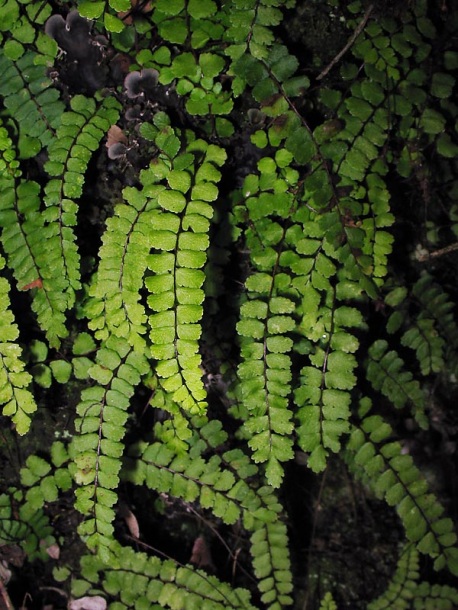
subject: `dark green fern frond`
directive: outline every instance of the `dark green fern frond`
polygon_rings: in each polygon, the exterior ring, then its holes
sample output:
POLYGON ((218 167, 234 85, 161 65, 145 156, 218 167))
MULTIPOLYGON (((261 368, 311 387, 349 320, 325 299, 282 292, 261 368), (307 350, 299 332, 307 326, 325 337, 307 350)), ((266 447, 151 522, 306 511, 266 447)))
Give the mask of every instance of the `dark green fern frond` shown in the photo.
POLYGON ((13 490, 15 494, 11 496, 6 494, 0 495, 0 546, 10 544, 19 543, 22 548, 30 560, 37 558, 45 560, 49 557, 46 552, 46 548, 54 542, 52 535, 53 529, 50 524, 48 518, 41 509, 37 510, 33 505, 25 501, 21 492, 17 490, 13 490))
POLYGON ((421 312, 417 319, 417 324, 420 328, 420 332, 414 336, 415 345, 405 339, 408 330, 403 338, 403 342, 416 350, 422 374, 436 373, 444 370, 446 361, 449 369, 453 372, 457 362, 458 342, 458 328, 454 317, 453 306, 447 294, 434 280, 430 274, 424 273, 412 288, 412 294, 421 306, 421 312))
POLYGON ((447 585, 433 585, 425 582, 419 584, 415 592, 415 599, 413 600, 412 607, 415 610, 431 610, 435 609, 444 610, 454 610, 458 605, 458 589, 447 585))
POLYGON ((162 39, 176 45, 183 45, 189 40, 193 49, 200 49, 213 40, 220 40, 224 30, 220 22, 220 14, 214 0, 206 0, 202 2, 195 0, 186 3, 179 0, 171 3, 166 0, 158 0, 154 5, 152 20, 157 27, 162 39))
POLYGON ((428 274, 423 274, 413 286, 410 294, 405 287, 395 287, 386 295, 385 303, 394 308, 388 320, 387 329, 391 334, 402 330, 401 343, 415 351, 420 370, 422 375, 429 375, 444 370, 446 353, 453 361, 456 357, 456 349, 458 345, 458 334, 452 311, 447 296, 434 282, 432 277, 428 274), (422 307, 418 313, 418 304, 422 307))
POLYGON ((55 502, 58 498, 60 491, 68 491, 72 486, 72 480, 67 467, 68 458, 68 454, 65 448, 61 442, 55 442, 51 448, 51 454, 54 465, 59 466, 54 470, 48 461, 35 455, 31 455, 27 458, 25 467, 20 471, 21 482, 24 486, 29 488, 25 496, 26 502, 33 508, 37 510, 42 509, 46 503, 55 502))
POLYGON ((288 0, 251 0, 244 2, 234 0, 225 5, 224 25, 225 29, 224 39, 228 44, 225 53, 235 60, 241 58, 245 53, 259 59, 265 58, 275 39, 271 28, 279 24, 282 19, 281 8, 286 7, 291 4, 288 0))
POLYGON ((434 567, 437 571, 446 567, 454 574, 458 574, 458 549, 454 546, 457 539, 451 519, 443 516, 444 508, 429 490, 427 482, 413 462, 412 457, 404 452, 400 442, 391 441, 392 429, 379 415, 369 415, 363 418, 359 427, 354 427, 346 446, 346 460, 353 472, 372 488, 377 496, 384 499, 390 506, 394 506, 404 526, 407 539, 415 544, 417 550, 434 558, 434 567))
POLYGON ((367 610, 446 610, 453 610, 458 602, 458 589, 445 585, 432 585, 426 582, 418 582, 420 577, 419 562, 419 554, 414 545, 409 544, 402 550, 395 573, 386 591, 378 598, 370 603, 367 610))
POLYGON ((376 390, 381 391, 392 403, 398 409, 409 406, 418 424, 423 428, 428 428, 428 420, 425 414, 425 397, 418 381, 414 379, 412 373, 405 369, 404 362, 393 349, 388 351, 388 343, 383 340, 377 340, 369 349, 368 353, 370 358, 367 364, 366 373, 368 379, 376 390))
POLYGON ((407 544, 401 551, 395 573, 389 584, 387 589, 383 594, 368 605, 367 610, 407 610, 412 607, 411 600, 417 596, 418 581, 420 576, 419 569, 419 554, 414 544, 407 544))
POLYGON ((18 148, 20 158, 29 158, 35 156, 42 147, 46 147, 54 140, 64 107, 58 90, 52 86, 52 81, 46 75, 46 67, 40 64, 36 53, 28 51, 16 61, 7 57, 3 50, 0 54, 0 94, 3 98, 9 116, 16 126, 19 132, 18 148))

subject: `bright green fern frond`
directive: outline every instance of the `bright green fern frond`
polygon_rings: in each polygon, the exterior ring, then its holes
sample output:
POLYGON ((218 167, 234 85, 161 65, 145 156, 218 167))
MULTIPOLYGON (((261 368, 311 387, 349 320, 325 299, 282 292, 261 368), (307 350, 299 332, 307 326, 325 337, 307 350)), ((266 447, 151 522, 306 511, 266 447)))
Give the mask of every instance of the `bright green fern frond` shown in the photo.
POLYGON ((202 288, 205 277, 203 269, 207 259, 210 222, 213 212, 212 202, 218 197, 217 183, 222 175, 218 169, 224 162, 227 154, 219 147, 197 140, 188 145, 186 151, 178 155, 174 144, 170 150, 170 135, 166 141, 161 131, 154 140, 166 152, 151 165, 149 172, 160 178, 166 177, 167 188, 163 188, 156 197, 160 208, 155 212, 157 219, 152 226, 150 233, 153 250, 147 262, 152 275, 146 277, 145 284, 150 294, 147 300, 148 305, 154 313, 148 316, 149 335, 152 342, 151 355, 157 360, 156 371, 161 386, 182 409, 193 413, 201 412, 205 407, 206 392, 203 386, 198 342, 201 335, 201 322, 205 294, 202 288))
POLYGON ((157 222, 157 196, 162 188, 152 186, 142 191, 132 187, 126 188, 123 193, 125 202, 116 206, 112 217, 107 220, 107 229, 103 236, 103 244, 99 252, 100 262, 95 282, 90 288, 89 293, 91 298, 85 308, 85 312, 90 318, 89 326, 96 331, 96 338, 104 339, 111 333, 119 337, 124 337, 130 345, 141 352, 145 350, 146 314, 144 308, 141 304, 139 292, 143 283, 149 253, 154 244, 154 227, 157 222))
POLYGON ((288 548, 288 538, 286 525, 279 519, 274 521, 267 521, 261 526, 257 526, 255 531, 251 537, 251 547, 250 551, 253 559, 254 572, 259 580, 258 585, 261 595, 261 599, 270 610, 276 610, 287 607, 293 603, 293 599, 291 595, 293 589, 290 559, 288 548))
POLYGON ((246 300, 242 303, 237 330, 241 340, 241 360, 237 373, 239 381, 236 392, 242 416, 245 420, 241 430, 253 452, 253 461, 266 463, 266 478, 275 488, 280 486, 283 476, 282 463, 292 458, 292 413, 289 407, 292 380, 290 351, 294 345, 290 335, 296 328, 295 312, 298 294, 284 268, 283 261, 290 253, 286 241, 286 227, 282 227, 278 219, 282 218, 286 224, 293 202, 292 196, 282 187, 275 192, 275 183, 285 187, 285 182, 274 159, 266 157, 258 165, 262 176, 249 176, 245 181, 242 193, 246 195, 246 200, 235 212, 241 223, 246 224, 245 236, 254 272, 246 280, 246 300))
MULTIPOLYGON (((198 502, 201 508, 209 510, 227 524, 235 524, 240 518, 248 531, 252 531, 250 551, 263 602, 273 609, 289 605, 292 601, 291 597, 292 585, 287 529, 280 517, 281 505, 270 487, 252 488, 247 480, 256 473, 256 466, 239 450, 226 451, 222 456, 213 455, 208 461, 192 449, 192 455, 175 453, 163 443, 148 444, 133 449, 133 454, 137 456, 132 463, 128 461, 121 475, 123 479, 138 485, 145 484, 156 491, 180 498, 187 502, 198 502)), ((204 442, 202 449, 211 444, 209 439, 217 439, 208 429, 213 427, 210 422, 199 431, 204 442)))
POLYGON ((112 565, 104 565, 97 556, 86 555, 81 562, 83 580, 75 581, 73 593, 79 596, 89 594, 93 590, 99 593, 101 588, 113 601, 111 608, 136 608, 184 610, 186 608, 200 608, 204 610, 256 610, 250 602, 250 594, 246 589, 233 588, 228 584, 192 566, 181 565, 171 560, 162 560, 116 544, 114 548, 117 563, 122 567, 114 570, 112 565))
POLYGON ((90 548, 97 549, 103 558, 111 557, 114 512, 113 507, 117 500, 116 489, 118 485, 121 465, 120 458, 124 449, 122 441, 128 416, 127 410, 136 385, 142 376, 148 373, 149 367, 145 357, 132 349, 125 340, 111 335, 97 352, 96 363, 88 372, 97 385, 83 391, 77 409, 78 417, 74 424, 79 435, 74 437, 70 447, 73 464, 71 468, 76 483, 80 486, 77 490, 75 507, 87 517, 78 529, 90 548))
POLYGON ((414 379, 410 371, 405 370, 403 361, 394 350, 388 351, 388 343, 383 340, 378 340, 369 348, 368 352, 370 359, 367 364, 366 374, 368 379, 376 390, 381 391, 392 403, 396 408, 400 409, 408 405, 411 409, 418 424, 423 428, 428 428, 428 421, 425 414, 425 398, 418 381, 414 379))
POLYGON ((332 594, 328 592, 329 593, 326 593, 321 602, 319 610, 337 610, 337 605, 334 600, 332 594))
MULTIPOLYGON (((9 293, 9 284, 6 278, 0 277, 0 405, 3 405, 3 415, 11 417, 19 434, 24 434, 30 429, 31 416, 37 409, 34 397, 28 388, 32 380, 31 376, 24 370, 25 366, 21 359, 22 351, 16 341, 19 335, 19 331, 10 308, 9 293)), ((6 262, 0 255, 0 271, 2 270, 6 262)))
POLYGON ((42 214, 46 222, 45 235, 47 246, 42 276, 46 281, 46 285, 54 288, 60 295, 60 306, 63 311, 73 306, 75 299, 75 291, 80 289, 80 259, 76 244, 76 238, 72 228, 77 222, 77 204, 73 201, 81 196, 87 165, 92 155, 99 145, 100 141, 111 125, 117 121, 119 104, 112 98, 106 98, 97 108, 94 100, 76 95, 71 101, 72 111, 64 113, 61 118, 61 124, 57 131, 56 138, 48 148, 48 160, 44 166, 52 178, 45 187, 44 201, 47 208, 42 214))
POLYGON ((444 509, 435 497, 429 490, 427 482, 413 462, 412 457, 404 452, 400 442, 390 441, 393 429, 378 415, 368 415, 362 421, 360 427, 354 427, 346 447, 347 451, 346 460, 353 472, 360 477, 373 489, 377 496, 384 499, 390 506, 394 506, 404 526, 407 539, 415 544, 417 550, 432 557, 435 569, 439 570, 447 566, 454 575, 458 574, 458 549, 455 545, 457 539, 451 519, 443 517, 444 509))
POLYGON ((68 286, 64 278, 52 278, 48 262, 53 259, 56 246, 60 254, 60 244, 53 241, 47 243, 47 249, 42 249, 43 237, 46 233, 43 216, 40 212, 40 186, 34 181, 17 180, 3 175, 0 179, 0 224, 2 228, 1 241, 10 266, 21 290, 34 290, 32 305, 41 328, 45 331, 51 347, 58 347, 61 339, 67 336, 68 332, 65 325, 65 314, 67 300, 61 289, 68 286))
POLYGON ((55 269, 60 270, 63 266, 61 260, 61 240, 58 235, 56 243, 45 224, 44 216, 40 211, 40 188, 37 182, 22 180, 18 162, 15 156, 15 150, 6 132, 2 131, 0 143, 2 157, 0 161, 2 172, 0 176, 0 212, 1 242, 20 289, 27 290, 35 288, 32 306, 37 315, 39 324, 46 333, 52 347, 58 347, 61 338, 67 335, 64 313, 68 305, 63 290, 68 286, 63 274, 55 274, 55 269), (47 249, 42 249, 43 240, 46 236, 47 249))

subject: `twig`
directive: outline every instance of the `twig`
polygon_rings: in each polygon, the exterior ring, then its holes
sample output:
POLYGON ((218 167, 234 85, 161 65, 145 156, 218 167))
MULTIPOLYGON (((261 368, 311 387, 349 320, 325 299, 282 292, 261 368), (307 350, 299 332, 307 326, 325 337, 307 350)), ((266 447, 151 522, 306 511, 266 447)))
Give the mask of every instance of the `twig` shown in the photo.
POLYGON ((367 9, 361 21, 355 30, 347 43, 343 48, 333 59, 323 71, 319 75, 316 80, 320 80, 325 77, 328 73, 349 49, 353 44, 356 39, 364 28, 374 8, 374 4, 370 4, 367 9))
POLYGON ((420 262, 424 262, 432 258, 438 257, 449 253, 458 250, 458 242, 449 245, 445 247, 438 250, 432 252, 428 252, 424 254, 419 254, 416 259, 420 262))
POLYGON ((3 610, 14 610, 14 606, 12 604, 9 596, 2 580, 0 578, 0 609, 3 610))

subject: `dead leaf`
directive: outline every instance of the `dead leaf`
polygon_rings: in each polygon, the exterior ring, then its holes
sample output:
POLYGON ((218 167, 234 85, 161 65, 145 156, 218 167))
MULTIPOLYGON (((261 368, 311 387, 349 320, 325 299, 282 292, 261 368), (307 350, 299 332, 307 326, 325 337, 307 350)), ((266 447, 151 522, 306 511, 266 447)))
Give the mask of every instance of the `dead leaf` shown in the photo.
POLYGON ((193 546, 190 561, 199 568, 205 568, 213 570, 215 569, 210 550, 206 541, 202 535, 196 538, 193 546))
POLYGON ((53 559, 59 559, 60 555, 60 547, 55 543, 50 545, 50 546, 46 548, 46 553, 53 559))
POLYGON ((85 596, 85 597, 74 600, 70 602, 68 606, 68 610, 106 610, 107 606, 107 602, 103 598, 99 596, 85 596))
POLYGON ((139 0, 131 0, 132 9, 127 12, 119 12, 118 17, 123 20, 125 24, 130 25, 133 23, 133 16, 135 13, 146 14, 152 11, 152 2, 149 1, 141 3, 139 0))
POLYGON ((122 143, 126 144, 128 140, 122 129, 116 125, 112 125, 108 131, 107 136, 106 147, 108 148, 117 143, 122 143))
POLYGON ((119 511, 120 515, 124 520, 129 531, 132 537, 138 539, 140 538, 140 531, 138 521, 133 513, 128 506, 124 503, 120 503, 119 507, 119 511))
POLYGON ((37 278, 28 284, 19 289, 25 291, 35 288, 41 289, 43 286, 42 280, 41 278, 37 278))

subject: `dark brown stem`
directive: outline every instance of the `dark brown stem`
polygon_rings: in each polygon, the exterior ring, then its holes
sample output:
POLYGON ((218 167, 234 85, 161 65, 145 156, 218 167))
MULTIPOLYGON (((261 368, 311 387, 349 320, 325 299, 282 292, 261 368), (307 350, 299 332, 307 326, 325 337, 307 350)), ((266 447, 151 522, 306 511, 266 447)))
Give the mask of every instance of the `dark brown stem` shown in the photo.
POLYGON ((333 59, 323 71, 318 75, 317 80, 323 79, 334 66, 336 64, 337 64, 344 54, 348 51, 364 28, 374 8, 374 4, 370 4, 367 9, 361 21, 346 44, 342 49, 333 59))

